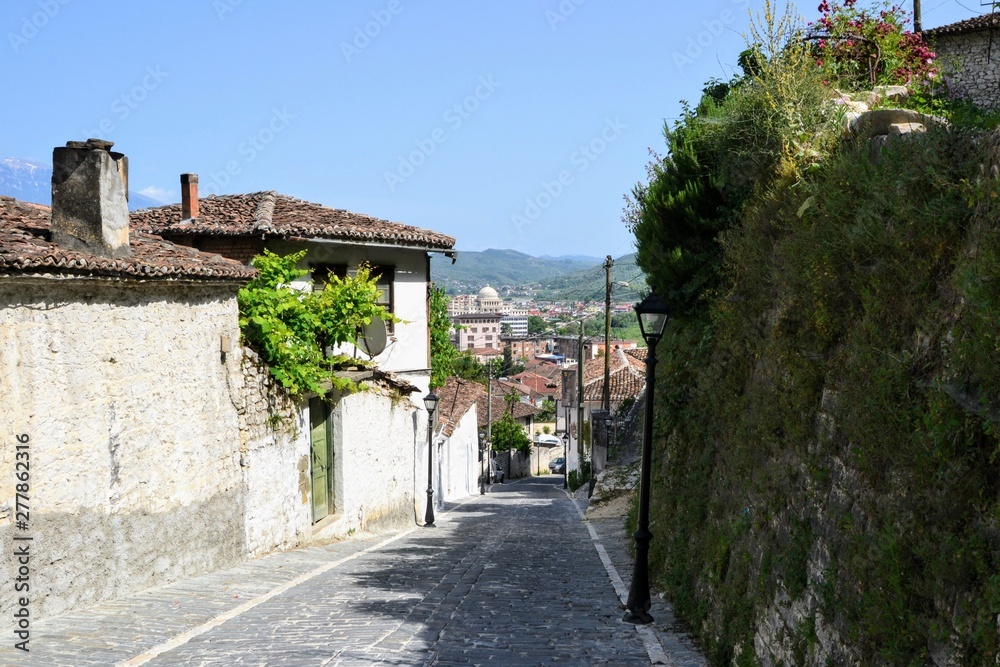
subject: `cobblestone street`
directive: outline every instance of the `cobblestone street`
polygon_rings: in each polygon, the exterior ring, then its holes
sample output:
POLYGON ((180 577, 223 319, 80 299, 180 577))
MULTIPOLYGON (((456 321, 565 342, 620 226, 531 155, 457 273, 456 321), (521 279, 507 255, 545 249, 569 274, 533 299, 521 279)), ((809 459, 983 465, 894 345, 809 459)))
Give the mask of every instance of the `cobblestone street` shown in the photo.
POLYGON ((670 610, 654 595, 652 627, 637 627, 621 622, 630 563, 618 519, 582 521, 584 505, 563 492, 561 479, 551 476, 492 486, 491 493, 450 506, 437 515, 437 525, 274 554, 234 568, 194 578, 80 612, 33 623, 29 654, 14 650, 10 635, 0 651, 0 665, 81 666, 90 665, 477 665, 700 665, 704 662, 683 636, 672 632, 670 610))

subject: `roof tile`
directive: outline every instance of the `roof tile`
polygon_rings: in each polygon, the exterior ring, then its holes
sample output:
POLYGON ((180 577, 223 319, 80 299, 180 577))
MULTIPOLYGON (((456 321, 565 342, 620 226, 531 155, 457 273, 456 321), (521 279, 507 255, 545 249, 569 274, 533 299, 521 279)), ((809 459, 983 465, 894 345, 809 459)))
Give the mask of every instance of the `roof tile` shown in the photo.
POLYGON ((455 238, 434 231, 372 217, 301 200, 271 191, 265 191, 248 194, 214 195, 199 200, 199 218, 182 220, 181 204, 175 204, 133 212, 130 217, 134 228, 160 235, 246 236, 251 235, 332 239, 364 243, 385 243, 393 245, 415 245, 432 249, 449 250, 454 248, 455 238))
POLYGON ((131 230, 129 241, 131 255, 124 257, 110 258, 82 251, 64 248, 50 240, 51 209, 47 206, 19 201, 10 197, 0 196, 0 274, 28 274, 53 273, 87 276, 127 277, 145 279, 174 279, 183 278, 248 281, 257 274, 253 268, 220 256, 173 244, 159 237, 131 230))

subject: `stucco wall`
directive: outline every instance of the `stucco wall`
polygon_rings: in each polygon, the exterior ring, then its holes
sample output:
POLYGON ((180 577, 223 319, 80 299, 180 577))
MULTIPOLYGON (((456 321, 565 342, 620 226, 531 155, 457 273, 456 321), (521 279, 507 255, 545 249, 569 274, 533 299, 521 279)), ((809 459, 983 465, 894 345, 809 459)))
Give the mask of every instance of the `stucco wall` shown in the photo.
POLYGON ((480 465, 478 457, 478 431, 476 406, 472 406, 458 423, 451 436, 442 440, 437 436, 436 441, 441 440, 434 453, 438 457, 440 473, 439 487, 435 492, 437 496, 446 500, 453 500, 466 497, 471 494, 479 492, 479 483, 480 465))
POLYGON ((417 410, 409 398, 392 396, 379 388, 342 397, 335 405, 332 414, 334 454, 334 493, 335 511, 340 520, 339 531, 362 530, 377 522, 381 527, 412 526, 416 516, 423 517, 424 499, 415 497, 415 488, 426 488, 426 411, 417 410))
POLYGON ((230 374, 239 373, 238 355, 221 355, 220 336, 238 340, 234 287, 162 283, 117 283, 112 281, 0 278, 0 426, 4 440, 0 452, 0 602, 8 610, 14 593, 14 535, 31 536, 30 597, 32 615, 42 617, 237 562, 244 555, 243 496, 238 448, 239 425, 229 392, 230 374), (27 531, 14 528, 14 437, 20 433, 30 437, 30 518, 27 531))
POLYGON ((931 37, 931 43, 938 57, 937 61, 952 90, 969 97, 980 106, 989 109, 1000 109, 1000 30, 994 31, 985 30, 976 32, 957 34, 940 34, 931 37))

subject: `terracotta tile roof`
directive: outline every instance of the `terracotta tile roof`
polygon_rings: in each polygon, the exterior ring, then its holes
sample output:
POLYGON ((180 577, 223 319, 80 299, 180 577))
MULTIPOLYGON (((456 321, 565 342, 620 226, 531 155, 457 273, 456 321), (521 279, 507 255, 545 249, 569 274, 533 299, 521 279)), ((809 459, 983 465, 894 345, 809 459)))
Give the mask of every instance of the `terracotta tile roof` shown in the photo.
POLYGON ((534 373, 550 379, 556 382, 557 384, 561 382, 561 373, 562 369, 560 364, 549 361, 533 359, 526 362, 526 371, 534 373))
MULTIPOLYGON (((492 391, 492 412, 491 416, 493 422, 499 421, 505 413, 507 407, 504 397, 505 393, 503 387, 494 379, 492 391)), ((522 419, 540 413, 540 408, 524 403, 518 402, 514 404, 513 414, 516 419, 522 419)), ((479 427, 484 428, 487 423, 487 395, 485 391, 477 398, 477 414, 479 427)))
MULTIPOLYGON (((636 398, 641 392, 645 384, 645 349, 618 349, 616 356, 612 357, 611 372, 609 377, 610 397, 613 402, 620 401, 630 398, 636 398)), ((585 370, 584 400, 589 401, 601 401, 603 397, 604 382, 603 371, 603 363, 599 364, 588 364, 585 370), (592 379, 591 365, 599 366, 597 377, 592 379)))
POLYGON ((648 352, 648 348, 633 348, 623 350, 624 353, 628 361, 633 367, 640 368, 644 373, 648 352))
POLYGON ((51 241, 50 225, 51 209, 47 206, 22 202, 10 197, 0 196, 0 274, 66 274, 80 276, 124 277, 146 279, 172 279, 185 278, 223 280, 246 282, 256 276, 256 271, 252 268, 220 256, 173 244, 156 236, 134 231, 130 232, 131 255, 127 257, 109 258, 82 251, 63 248, 51 241))
POLYGON ((526 387, 534 394, 548 397, 560 395, 561 376, 557 376, 551 379, 543 375, 529 371, 525 371, 521 373, 513 376, 510 378, 526 387))
POLYGON ((948 34, 953 34, 973 32, 1000 27, 1000 13, 988 13, 980 16, 954 23, 923 31, 921 35, 934 37, 935 35, 948 34))
POLYGON ((459 423, 471 407, 476 404, 480 396, 485 397, 486 391, 485 387, 478 383, 452 376, 447 378, 444 386, 434 392, 440 397, 437 421, 441 425, 444 435, 450 437, 459 423))
POLYGON ((266 236, 289 238, 320 238, 341 240, 360 243, 382 243, 445 250, 454 249, 455 238, 434 231, 384 220, 301 200, 271 191, 246 194, 210 196, 199 200, 199 218, 182 222, 181 204, 174 204, 135 212, 131 214, 133 228, 161 235, 266 236))

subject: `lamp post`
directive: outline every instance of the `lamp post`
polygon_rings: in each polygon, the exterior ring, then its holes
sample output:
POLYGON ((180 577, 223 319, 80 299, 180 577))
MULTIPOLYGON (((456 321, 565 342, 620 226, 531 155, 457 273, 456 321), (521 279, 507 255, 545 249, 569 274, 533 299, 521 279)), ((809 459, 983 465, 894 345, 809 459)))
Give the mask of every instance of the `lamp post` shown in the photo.
POLYGON ((486 439, 486 435, 485 431, 480 431, 478 435, 479 439, 479 450, 481 466, 480 485, 480 494, 484 495, 486 491, 485 474, 485 468, 486 452, 485 447, 486 439))
POLYGON ((564 484, 563 488, 568 489, 568 447, 570 439, 570 409, 568 403, 565 407, 565 416, 564 420, 565 424, 565 428, 563 436, 564 446, 564 484))
POLYGON ((426 409, 428 413, 428 477, 427 500, 424 523, 424 527, 434 527, 433 490, 433 421, 434 413, 439 401, 438 396, 431 391, 423 400, 426 409))
POLYGON ((634 534, 636 557, 626 605, 628 610, 623 619, 626 623, 649 624, 653 619, 648 612, 651 606, 648 571, 648 550, 652 535, 649 530, 649 515, 654 384, 655 380, 656 346, 663 334, 669 312, 666 303, 654 291, 634 307, 638 316, 640 329, 648 349, 646 367, 646 398, 640 478, 640 492, 638 512, 637 529, 634 534))

